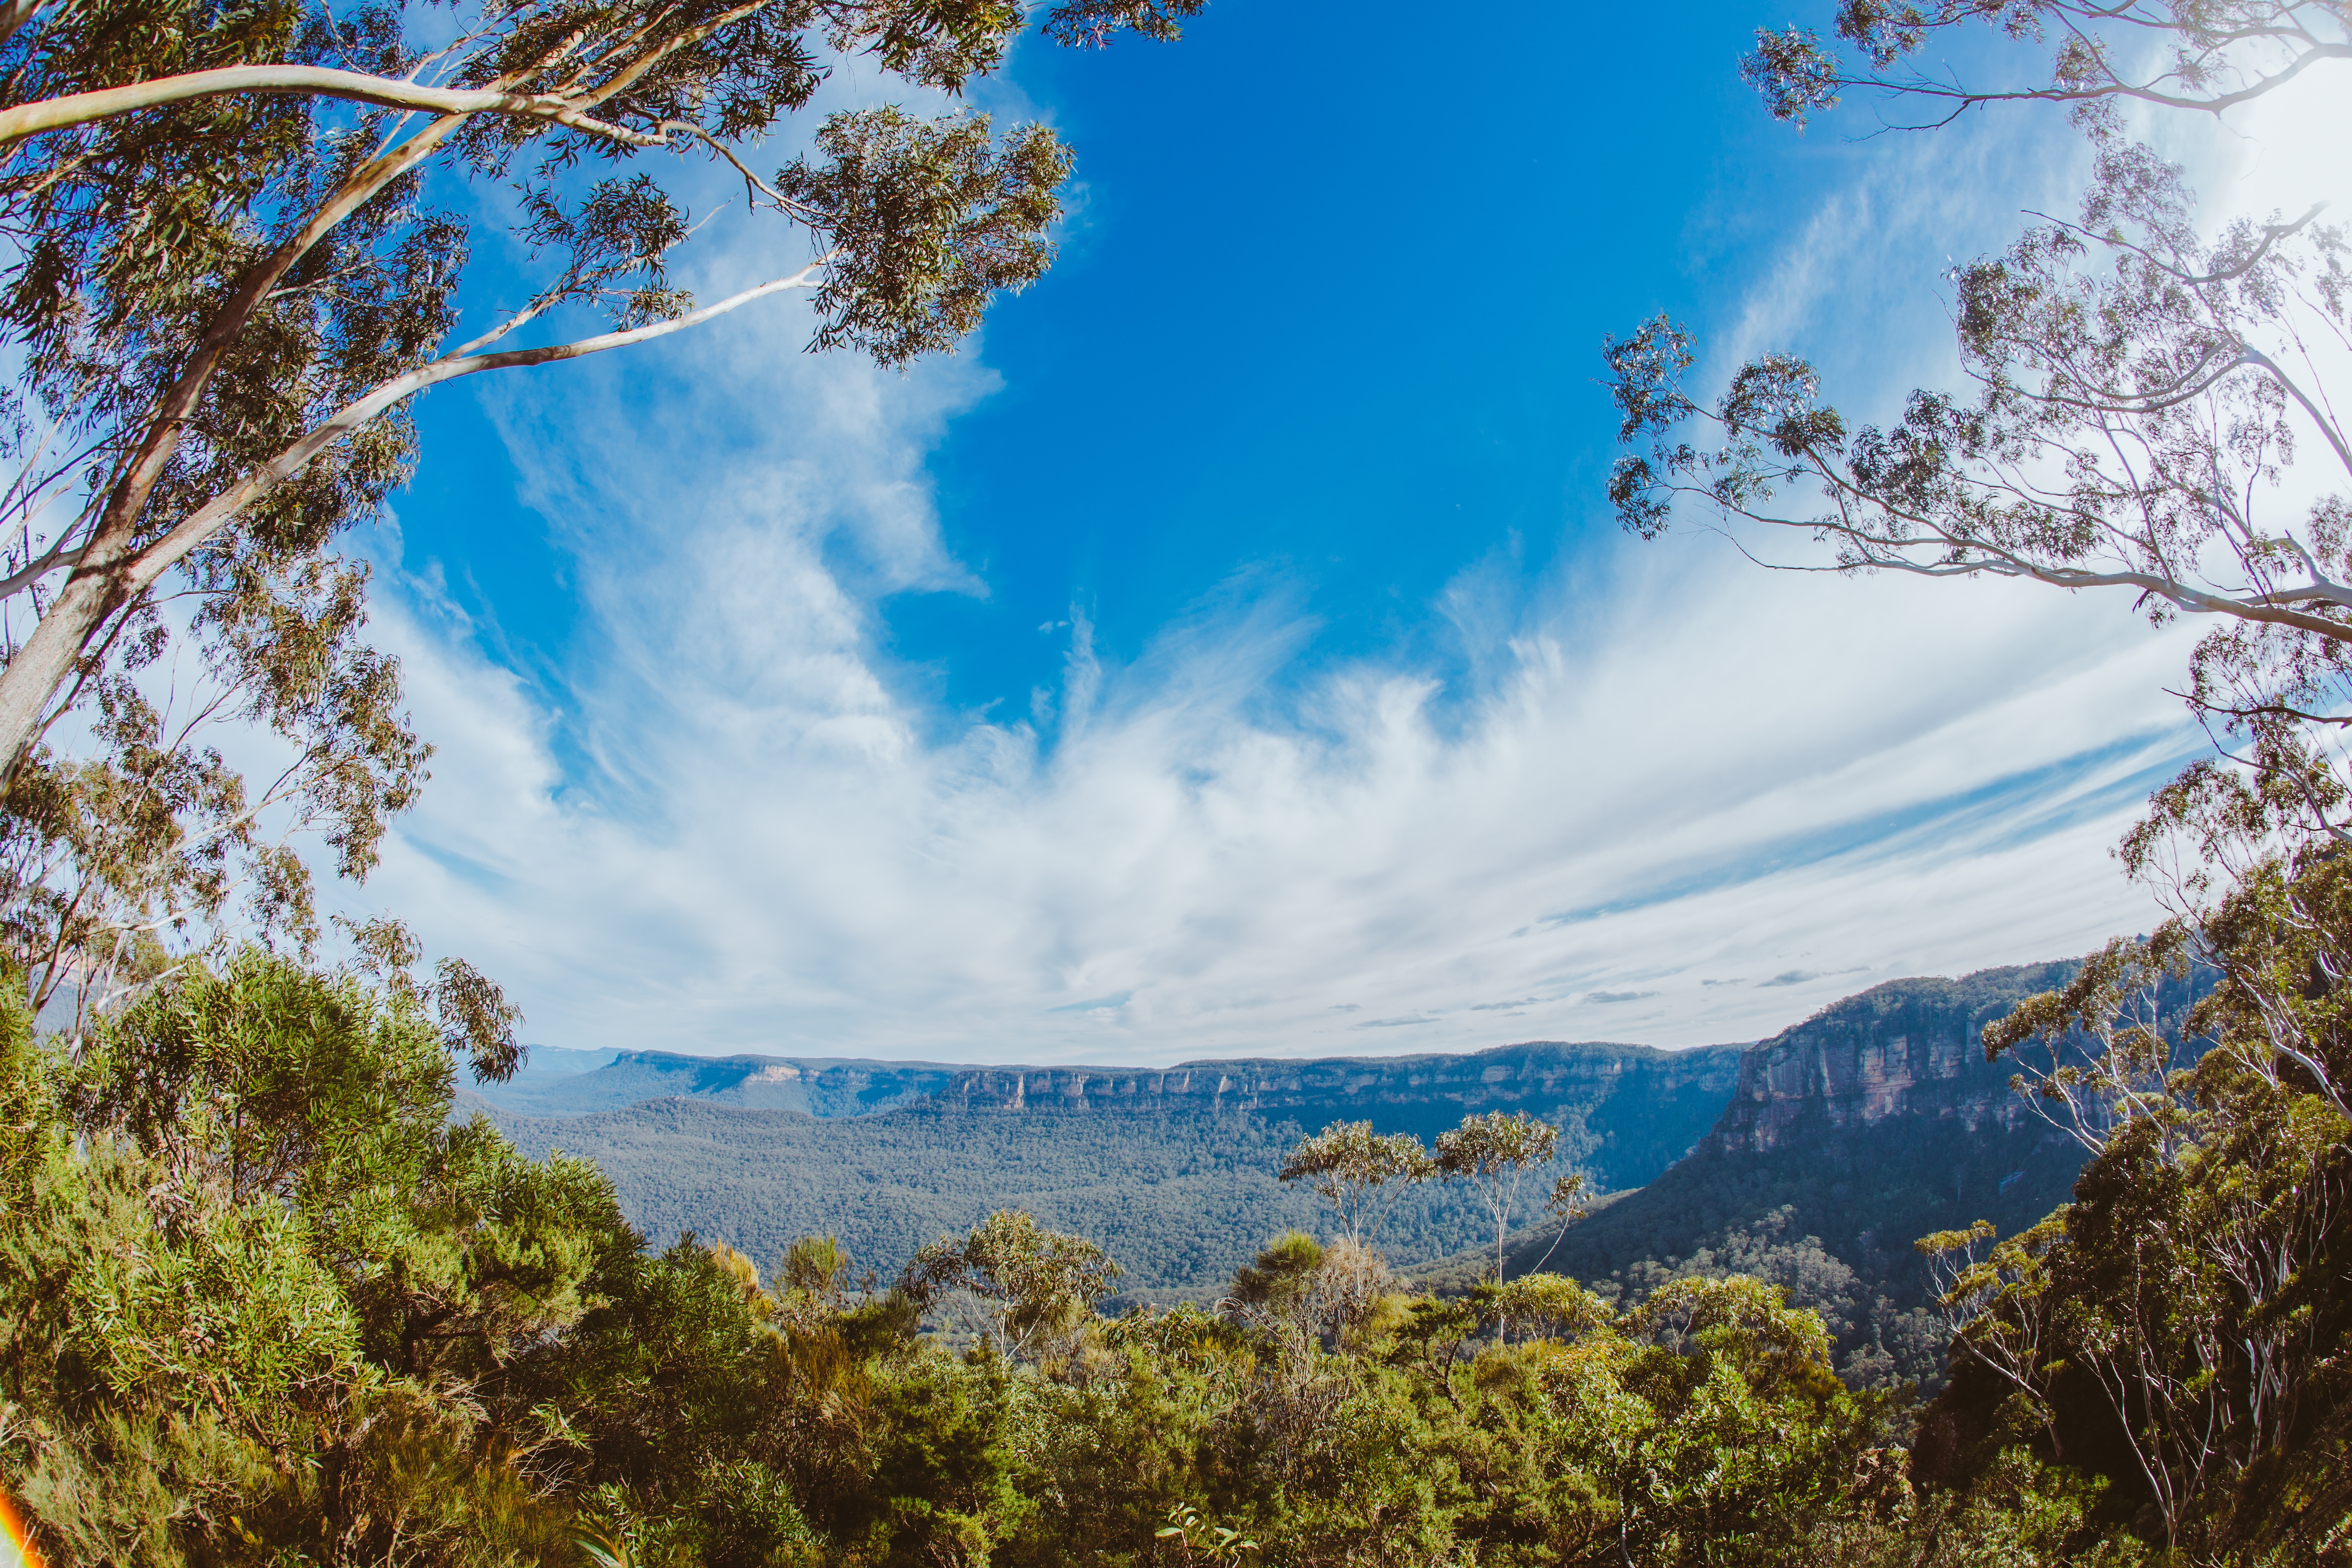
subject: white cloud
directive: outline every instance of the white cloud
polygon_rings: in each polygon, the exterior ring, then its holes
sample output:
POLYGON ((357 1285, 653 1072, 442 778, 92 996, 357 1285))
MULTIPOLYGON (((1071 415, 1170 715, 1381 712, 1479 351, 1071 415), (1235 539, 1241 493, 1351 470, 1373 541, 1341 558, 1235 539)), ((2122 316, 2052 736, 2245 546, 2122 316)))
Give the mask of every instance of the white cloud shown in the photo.
POLYGON ((1183 637, 1131 670, 1076 664, 1062 699, 1072 721, 1049 752, 1026 727, 973 722, 939 741, 863 655, 857 615, 786 513, 752 551, 740 488, 779 505, 771 478, 730 468, 691 499, 706 524, 634 568, 656 609, 624 616, 597 592, 613 660, 575 694, 618 781, 607 793, 568 785, 530 691, 414 609, 388 603, 383 618, 439 753, 436 784, 370 890, 511 984, 549 1043, 1005 1060, 1444 1047, 1600 1034, 1674 1043, 1757 1035, 1869 978, 2075 952, 2147 916, 2105 858, 2146 776, 2185 744, 2159 686, 2179 654, 2102 607, 2017 590, 1758 575, 1692 543, 1626 553, 1582 600, 1559 600, 1511 640, 1512 674, 1444 725, 1432 723, 1433 684, 1409 669, 1339 669, 1287 707, 1266 698, 1296 629, 1262 606, 1183 637), (715 574, 750 557, 761 590, 719 591, 715 574))
MULTIPOLYGON (((1475 1047, 1537 1037, 1683 1043, 1757 1037, 1876 979, 2074 953, 2155 918, 2106 853, 2155 779, 2196 748, 2170 699, 2186 639, 2149 633, 2124 603, 2008 586, 1761 574, 1706 534, 1601 550, 1505 624, 1481 610, 1473 570, 1444 602, 1486 674, 1475 693, 1444 692, 1425 670, 1373 661, 1293 679, 1307 628, 1270 593, 1175 627, 1132 667, 1097 659, 1082 614, 1037 629, 1071 639, 1066 679, 1032 705, 1060 716, 1051 746, 1028 725, 940 712, 907 695, 875 644, 875 604, 898 591, 987 592, 941 545, 923 465, 946 423, 993 384, 971 357, 898 377, 795 353, 801 321, 778 310, 677 349, 501 391, 500 425, 541 507, 576 555, 593 655, 552 694, 498 666, 421 571, 390 573, 378 623, 405 660, 420 721, 440 746, 436 782, 367 892, 507 982, 547 1044, 1008 1061, 1475 1047)), ((1871 250, 1920 156, 1857 192, 1751 300, 1738 347, 1820 319, 1841 279, 1886 263, 1871 250)), ((1948 356, 1940 318, 1915 305, 1898 348, 1914 367, 1948 356)), ((1897 335, 1874 316, 1845 344, 1897 335)))

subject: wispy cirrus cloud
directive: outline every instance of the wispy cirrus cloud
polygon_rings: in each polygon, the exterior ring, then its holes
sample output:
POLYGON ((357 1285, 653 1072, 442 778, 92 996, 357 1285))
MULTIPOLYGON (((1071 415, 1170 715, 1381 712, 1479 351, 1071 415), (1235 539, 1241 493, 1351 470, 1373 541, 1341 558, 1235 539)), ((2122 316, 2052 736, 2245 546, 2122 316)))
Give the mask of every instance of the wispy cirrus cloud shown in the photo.
MULTIPOLYGON (((425 805, 399 829, 371 895, 507 980, 549 1044, 992 1060, 1111 1059, 1469 1048, 1530 1037, 1643 1039, 1671 1045, 1757 1037, 1876 979, 2074 953, 2152 918, 2107 851, 2152 786, 2201 745, 2162 689, 2181 667, 2183 636, 2150 634, 2125 604, 2011 585, 1761 573, 1703 531, 1643 547, 1607 539, 1494 611, 1467 568, 1458 593, 1423 609, 1473 645, 1452 679, 1406 655, 1323 663, 1286 570, 1255 563, 1127 663, 1095 650, 1082 607, 1037 629, 1067 641, 1063 679, 1023 717, 948 710, 924 699, 886 652, 877 607, 898 593, 986 594, 987 575, 944 546, 926 462, 948 424, 996 384, 977 355, 892 376, 796 352, 802 323, 782 310, 498 406, 510 452, 574 562, 588 633, 560 676, 525 679, 413 562, 390 573, 380 620, 440 753, 425 805)), ((1840 267, 1870 274, 1888 203, 1938 200, 1913 166, 1853 193, 1757 292, 1727 353, 1791 342, 1839 298, 1840 267)), ((1893 350, 1884 392, 1944 362, 1947 328, 1930 312, 1893 350)), ((1857 360, 1885 323, 1848 321, 1843 345, 1857 360)))
MULTIPOLYGON (((1052 742, 1027 724, 929 713, 898 697, 823 553, 826 523, 796 509, 792 458, 661 494, 698 526, 662 531, 650 500, 636 519, 661 552, 593 592, 610 649, 572 691, 586 765, 558 763, 559 715, 421 598, 384 616, 441 754, 427 803, 400 833, 374 889, 511 983, 549 1043, 1006 1060, 1435 1048, 1607 1033, 1671 1044, 1756 1036, 1870 978, 2074 952, 2146 919, 2146 903, 2108 865, 2105 846, 2188 743, 2159 687, 2179 650, 2068 602, 2022 590, 1760 576, 1684 545, 1625 555, 1557 589, 1497 649, 1509 673, 1452 712, 1422 672, 1364 662, 1285 682, 1299 626, 1265 598, 1178 632, 1130 668, 1074 653, 1052 742), (1744 972, 1779 988, 1706 984, 1744 972)), ((919 455, 926 426, 918 418, 863 437, 919 455)))

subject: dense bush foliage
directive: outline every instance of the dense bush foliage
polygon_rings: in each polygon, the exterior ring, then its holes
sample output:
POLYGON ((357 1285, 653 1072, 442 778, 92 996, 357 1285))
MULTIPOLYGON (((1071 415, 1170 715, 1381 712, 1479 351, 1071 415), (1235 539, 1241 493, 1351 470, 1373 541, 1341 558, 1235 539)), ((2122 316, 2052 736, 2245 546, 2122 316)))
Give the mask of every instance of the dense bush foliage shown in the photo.
POLYGON ((1752 1281, 1678 1284, 1622 1316, 1561 1280, 1551 1297, 1513 1286, 1521 1331, 1492 1339, 1496 1305, 1401 1296, 1367 1248, 1285 1237, 1242 1275, 1228 1310, 1091 1315, 1108 1272, 1092 1247, 1008 1215, 928 1255, 910 1287, 977 1292, 1005 1331, 957 1355, 919 1336, 917 1296, 856 1290, 837 1245, 801 1244, 764 1287, 740 1254, 685 1240, 658 1257, 639 1247, 591 1166, 524 1161, 482 1122, 449 1126, 446 1048, 404 1001, 257 954, 135 1008, 83 1062, 53 1059, 11 1018, 6 1476, 62 1562, 534 1561, 585 1551, 635 1563, 1180 1561, 1187 1530, 1234 1529, 1284 1561, 1420 1560, 1472 1550, 1495 1563, 1677 1555, 1701 1536, 1751 1539, 1826 1509, 1889 1428, 1890 1406, 1836 1382, 1821 1325, 1752 1281), (1538 1318, 1573 1335, 1535 1338, 1538 1318))
MULTIPOLYGON (((723 1243, 647 1249, 589 1163, 523 1157, 485 1121, 454 1122, 451 1049, 415 996, 256 953, 151 994, 76 1060, 37 1038, 21 1006, 5 1016, 0 1474, 56 1563, 2008 1563, 2340 1560, 2352 1519, 2352 1407, 2344 1381, 2346 1121, 2312 1084, 2257 1071, 2242 997, 2225 985, 2200 1018, 2231 1048, 2106 1111, 2074 1205, 1980 1260, 1969 1235, 1940 1243, 1956 1375, 1930 1405, 1839 1372, 1831 1327, 1755 1277, 1663 1276, 1601 1294, 1547 1272, 1440 1297, 1404 1289, 1367 1237, 1277 1237, 1213 1305, 1097 1313, 1114 1268, 1097 1247, 1010 1212, 929 1250, 899 1285, 883 1289, 831 1238, 803 1239, 763 1270, 723 1243), (2266 1295, 2238 1284, 2246 1258, 2292 1254, 2266 1295), (961 1314, 978 1334, 927 1332, 961 1314)), ((2120 948, 1995 1044, 2082 1038, 2161 952, 2120 948)))

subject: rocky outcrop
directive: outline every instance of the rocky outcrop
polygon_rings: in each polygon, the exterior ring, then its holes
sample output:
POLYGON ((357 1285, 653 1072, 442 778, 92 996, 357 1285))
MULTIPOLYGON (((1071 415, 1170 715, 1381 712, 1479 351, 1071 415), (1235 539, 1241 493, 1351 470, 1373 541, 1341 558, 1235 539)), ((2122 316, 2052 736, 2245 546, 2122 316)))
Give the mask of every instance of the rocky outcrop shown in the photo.
POLYGON ((1010 1115, 1246 1115, 1317 1129, 1335 1120, 1370 1120, 1381 1132, 1408 1131, 1428 1139, 1475 1111, 1521 1110, 1562 1127, 1567 1147, 1606 1188, 1639 1185, 1689 1151, 1716 1121, 1737 1080, 1741 1047, 1731 1045, 1671 1052, 1641 1046, 1533 1042, 1467 1055, 1301 1060, 1260 1058, 1200 1062, 1151 1069, 1092 1067, 972 1067, 828 1058, 698 1058, 656 1052, 623 1052, 593 1071, 481 1089, 480 1096, 504 1112, 536 1117, 587 1116, 659 1100, 686 1099, 751 1110, 788 1111, 827 1120, 893 1111, 993 1118, 1010 1115))
POLYGON ((933 1099, 968 1109, 1152 1109, 1231 1110, 1268 1113, 1305 1110, 1353 1111, 1358 1116, 1422 1106, 1449 1125, 1469 1110, 1547 1107, 1608 1098, 1629 1089, 1646 1094, 1725 1096, 1734 1084, 1741 1048, 1719 1046, 1676 1052, 1618 1044, 1532 1042, 1469 1054, 1376 1058, 1250 1059, 1193 1063, 1160 1069, 1071 1068, 977 1068, 959 1069, 933 1099))
POLYGON ((1988 1063, 1980 1042, 1981 1029, 2026 996, 2063 985, 2078 966, 2070 962, 1983 970, 1955 980, 1937 978, 1896 980, 1843 1000, 1742 1054, 1735 1093, 1704 1146, 1725 1152, 1763 1152, 1899 1118, 1922 1118, 1974 1131, 1989 1122, 2008 1129, 2033 1113, 2009 1087, 2015 1068, 2008 1062, 1988 1063))

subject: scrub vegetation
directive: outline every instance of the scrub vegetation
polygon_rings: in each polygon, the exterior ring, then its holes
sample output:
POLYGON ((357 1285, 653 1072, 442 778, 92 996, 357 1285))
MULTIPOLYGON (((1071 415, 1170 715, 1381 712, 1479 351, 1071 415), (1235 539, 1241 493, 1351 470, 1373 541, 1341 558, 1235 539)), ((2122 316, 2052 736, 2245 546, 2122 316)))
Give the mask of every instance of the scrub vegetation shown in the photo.
MULTIPOLYGON (((486 1120, 453 1121, 454 1055, 423 996, 394 973, 320 973, 257 949, 150 992, 76 1056, 6 1004, 0 1461, 50 1556, 78 1562, 1174 1563, 1186 1561, 1590 1563, 2331 1561, 2352 1521, 2352 1384, 2343 1365, 2352 1190, 2343 1038, 2301 977, 2352 947, 2352 886, 2333 860, 2235 901, 2196 932, 2224 976, 2185 1023, 2211 1047, 2180 1068, 2179 1031, 2128 1021, 2185 953, 2186 931, 2115 948, 1986 1032, 2091 1153, 2072 1201, 2022 1231, 1966 1225, 1922 1242, 1950 1375, 1932 1399, 1836 1353, 1834 1327, 1769 1276, 1802 1249, 1754 1231, 1707 1269, 1635 1274, 1592 1290, 1558 1271, 1504 1272, 1440 1293, 1399 1279, 1380 1249, 1389 1201, 1415 1182, 1524 1178, 1544 1152, 1541 1122, 1474 1116, 1437 1152, 1340 1123, 1295 1145, 1286 1173, 1321 1194, 1323 1234, 1276 1237, 1210 1301, 1105 1312, 1120 1265, 1103 1247, 1006 1208, 877 1280, 832 1236, 805 1237, 761 1264, 721 1242, 647 1247, 589 1161, 521 1156, 486 1120), (2329 923, 2283 948, 2278 916, 2289 907, 2329 923)), ((1565 1223, 1582 1203, 1571 1178, 1533 1200, 1565 1223)))

